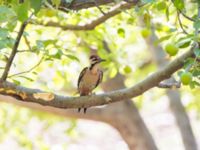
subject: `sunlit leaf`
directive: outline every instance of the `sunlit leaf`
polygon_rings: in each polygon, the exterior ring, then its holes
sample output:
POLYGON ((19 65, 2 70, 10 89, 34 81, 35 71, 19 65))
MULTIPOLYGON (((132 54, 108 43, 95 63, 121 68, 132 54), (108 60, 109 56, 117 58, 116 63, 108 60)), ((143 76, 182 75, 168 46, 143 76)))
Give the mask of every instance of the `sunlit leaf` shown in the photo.
POLYGON ((162 10, 166 9, 167 5, 166 6, 166 2, 162 1, 158 3, 156 7, 158 10, 162 10))
POLYGON ((24 3, 16 5, 15 8, 19 21, 23 22, 27 20, 28 18, 29 3, 29 2, 30 1, 26 0, 24 3))
POLYGON ((37 14, 40 9, 42 4, 42 0, 31 0, 30 2, 30 6, 34 9, 34 13, 37 14))
POLYGON ((196 30, 197 28, 197 31, 200 27, 200 20, 196 20, 198 21, 195 21, 193 25, 196 30))
POLYGON ((142 0, 143 3, 151 3, 155 1, 156 0, 142 0))
POLYGON ((57 6, 55 7, 58 8, 61 2, 61 0, 52 0, 53 5, 57 6))
POLYGON ((196 57, 200 57, 200 49, 199 48, 195 48, 197 49, 194 49, 194 53, 196 57))
POLYGON ((0 23, 3 22, 7 21, 14 17, 15 15, 14 11, 11 9, 5 6, 0 6, 0 15, 1 13, 0 18, 0 23))
POLYGON ((72 60, 77 60, 75 61, 79 62, 79 60, 76 56, 68 54, 64 55, 66 56, 72 60))
POLYGON ((26 76, 22 76, 20 75, 19 77, 23 78, 31 82, 34 81, 34 80, 26 76))
POLYGON ((184 0, 173 0, 174 5, 176 8, 181 10, 185 8, 184 0))

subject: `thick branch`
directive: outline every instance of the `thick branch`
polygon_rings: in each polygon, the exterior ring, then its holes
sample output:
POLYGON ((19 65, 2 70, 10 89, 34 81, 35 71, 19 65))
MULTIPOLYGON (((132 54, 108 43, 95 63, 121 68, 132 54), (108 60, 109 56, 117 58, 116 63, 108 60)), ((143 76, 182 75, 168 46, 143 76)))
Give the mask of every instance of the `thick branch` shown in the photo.
POLYGON ((1 81, 5 81, 7 77, 11 66, 14 58, 17 52, 17 49, 23 33, 25 28, 27 24, 27 22, 24 22, 21 26, 18 34, 14 45, 11 53, 6 65, 3 73, 1 79, 1 81))
POLYGON ((107 14, 102 15, 96 19, 91 21, 91 22, 84 25, 69 25, 71 24, 65 25, 61 25, 60 23, 56 22, 52 22, 52 21, 45 23, 40 22, 36 21, 33 21, 30 23, 37 24, 45 26, 54 27, 58 27, 64 30, 90 30, 94 29, 94 28, 107 20, 112 17, 118 14, 123 10, 126 10, 131 8, 139 2, 139 0, 136 0, 132 3, 130 3, 122 2, 113 7, 111 10, 106 13, 107 14))
MULTIPOLYGON (((102 5, 106 5, 111 3, 115 3, 117 1, 113 0, 72 0, 72 2, 66 1, 67 0, 62 0, 60 5, 59 8, 59 9, 63 10, 62 9, 68 10, 66 9, 77 10, 84 9, 92 7, 96 7, 102 5)), ((130 0, 129 3, 136 3, 140 0, 130 0)))
POLYGON ((29 22, 33 14, 31 14, 29 18, 25 21, 23 22, 18 33, 17 37, 15 41, 15 43, 13 47, 12 51, 6 65, 4 71, 0 80, 1 81, 5 81, 7 77, 11 66, 15 56, 17 52, 18 47, 22 36, 25 29, 25 28, 29 22))
POLYGON ((77 113, 77 110, 71 110, 69 109, 67 110, 59 108, 47 106, 43 106, 37 103, 29 103, 22 101, 20 101, 15 98, 7 96, 0 95, 0 102, 4 102, 14 104, 20 106, 29 108, 35 110, 45 112, 51 113, 52 114, 61 116, 70 118, 87 119, 99 121, 105 121, 105 117, 103 117, 107 114, 103 113, 104 109, 97 108, 93 108, 88 111, 90 112, 85 114, 81 113, 77 113))
POLYGON ((67 97, 56 95, 51 96, 51 99, 47 101, 37 96, 44 92, 40 90, 35 89, 31 89, 15 85, 15 84, 7 82, 1 82, 0 85, 0 93, 4 95, 8 95, 13 96, 23 101, 30 102, 38 103, 42 105, 46 105, 61 108, 72 108, 87 107, 103 105, 135 97, 140 95, 146 91, 156 86, 162 81, 168 78, 175 72, 182 67, 184 62, 188 57, 192 57, 193 55, 193 47, 191 50, 185 53, 167 65, 167 66, 152 74, 142 81, 138 83, 134 86, 130 88, 118 90, 103 94, 89 96, 75 97, 67 97))

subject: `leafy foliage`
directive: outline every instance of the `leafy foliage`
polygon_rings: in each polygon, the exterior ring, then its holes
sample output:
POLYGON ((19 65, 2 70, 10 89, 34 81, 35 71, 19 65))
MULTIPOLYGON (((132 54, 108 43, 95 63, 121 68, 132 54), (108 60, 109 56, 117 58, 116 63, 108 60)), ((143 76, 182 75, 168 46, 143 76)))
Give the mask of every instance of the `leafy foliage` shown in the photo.
MULTIPOLYGON (((55 22, 64 26, 69 24, 74 25, 82 25, 88 23, 102 15, 98 8, 92 8, 76 12, 72 11, 64 12, 59 10, 60 0, 52 0, 52 5, 43 0, 25 0, 24 4, 16 0, 0 1, 0 68, 0 73, 2 73, 14 44, 19 28, 20 24, 28 19, 33 12, 34 15, 32 24, 28 25, 19 46, 17 56, 15 59, 10 72, 9 80, 19 85, 22 84, 28 87, 39 87, 42 89, 72 95, 76 92, 76 85, 78 74, 82 68, 88 65, 88 57, 91 53, 96 53, 108 61, 103 64, 104 72, 104 80, 115 76, 119 72, 126 77, 126 86, 130 86, 134 83, 140 80, 156 69, 154 64, 147 64, 144 69, 140 69, 141 64, 147 60, 151 54, 148 50, 148 46, 145 42, 153 35, 157 37, 152 44, 159 46, 164 50, 166 45, 170 44, 170 48, 166 52, 172 56, 168 59, 172 59, 190 48, 194 42, 200 42, 200 37, 196 33, 200 28, 200 21, 195 14, 197 11, 196 7, 197 3, 189 3, 189 1, 177 0, 170 1, 154 0, 142 0, 146 5, 125 11, 101 24, 91 31, 73 31, 67 30, 65 31, 60 28, 41 26, 36 24, 41 21, 45 24, 49 22, 55 22), (184 17, 180 12, 184 13, 192 19, 189 20, 184 17), (181 22, 178 21, 178 17, 174 14, 179 12, 181 22), (187 30, 187 34, 182 30, 187 30), (176 51, 171 53, 172 49, 176 51)), ((200 48, 194 49, 195 57, 185 60, 185 65, 176 78, 184 83, 183 76, 186 72, 189 77, 186 85, 198 89, 200 86, 200 48)), ((9 116, 9 111, 1 109, 1 115, 2 123, 0 132, 5 134, 10 129, 11 125, 16 123, 16 118, 13 122, 14 117, 20 118, 19 122, 27 123, 31 119, 26 116, 34 116, 35 114, 26 110, 22 112, 16 108, 12 108, 13 112, 12 116, 9 116), (5 124, 5 118, 10 118, 9 125, 5 124), (23 120, 22 115, 26 115, 23 120)), ((31 149, 32 145, 28 139, 24 138, 25 135, 22 130, 24 126, 13 130, 19 138, 20 143, 26 147, 31 149)), ((199 100, 197 95, 188 107, 193 108, 200 109, 199 100)), ((76 124, 72 121, 72 126, 66 132, 71 134, 76 124)), ((46 120, 48 122, 54 122, 58 120, 55 118, 46 120)), ((110 6, 105 6, 101 8, 106 12, 110 6)), ((43 118, 40 112, 38 116, 43 118)), ((51 117, 45 116, 45 119, 51 117)))

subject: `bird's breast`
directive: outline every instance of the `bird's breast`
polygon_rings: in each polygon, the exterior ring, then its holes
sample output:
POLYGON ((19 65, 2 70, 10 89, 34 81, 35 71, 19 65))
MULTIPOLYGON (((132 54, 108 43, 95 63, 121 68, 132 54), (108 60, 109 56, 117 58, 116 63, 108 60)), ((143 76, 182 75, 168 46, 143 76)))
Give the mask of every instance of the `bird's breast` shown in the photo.
POLYGON ((94 74, 89 70, 88 69, 85 73, 85 74, 82 79, 80 83, 79 88, 81 91, 85 91, 83 90, 91 92, 95 87, 97 83, 97 82, 99 79, 99 72, 98 72, 95 74, 94 74))

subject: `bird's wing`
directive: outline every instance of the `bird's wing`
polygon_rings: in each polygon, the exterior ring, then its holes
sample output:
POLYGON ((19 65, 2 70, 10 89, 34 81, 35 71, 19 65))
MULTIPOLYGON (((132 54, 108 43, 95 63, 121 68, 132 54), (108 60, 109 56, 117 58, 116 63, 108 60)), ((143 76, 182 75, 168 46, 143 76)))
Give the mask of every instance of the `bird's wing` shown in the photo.
POLYGON ((79 87, 80 82, 83 77, 85 73, 88 68, 89 67, 85 67, 81 72, 79 76, 77 86, 79 87))
POLYGON ((103 78, 103 71, 100 70, 99 73, 99 78, 98 79, 95 87, 96 87, 102 82, 103 78))

